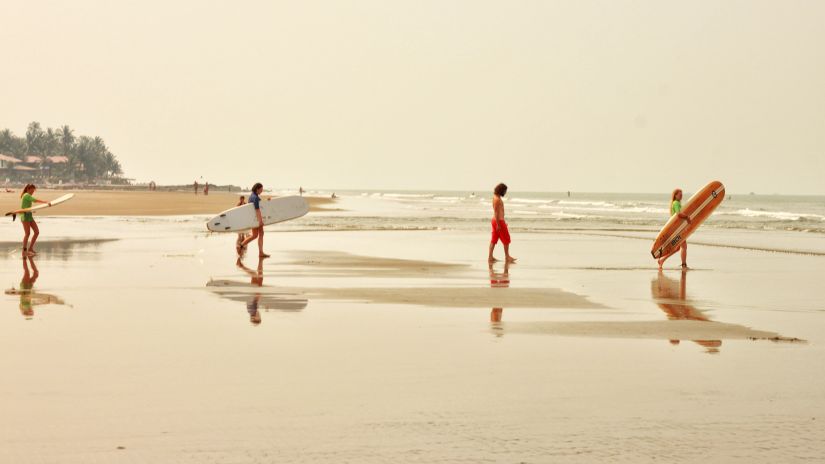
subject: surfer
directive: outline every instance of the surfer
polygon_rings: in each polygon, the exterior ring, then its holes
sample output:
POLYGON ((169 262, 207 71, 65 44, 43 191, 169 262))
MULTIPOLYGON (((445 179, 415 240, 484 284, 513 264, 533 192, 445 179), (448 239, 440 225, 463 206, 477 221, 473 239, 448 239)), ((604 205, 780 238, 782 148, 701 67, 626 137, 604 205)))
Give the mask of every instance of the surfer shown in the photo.
MULTIPOLYGON (((35 243, 39 235, 39 229, 33 217, 33 213, 29 211, 22 214, 21 220, 24 230, 22 253, 23 257, 29 257, 37 254, 34 249, 35 243), (31 242, 28 241, 31 234, 31 242)), ((34 198, 33 195, 37 187, 33 184, 27 184, 24 188, 21 197, 21 210, 31 208, 35 203, 52 205, 51 203, 34 198)))
MULTIPOLYGON (((681 189, 678 188, 673 191, 671 199, 670 210, 671 216, 676 215, 690 223, 691 221, 689 216, 681 212, 682 207, 681 202, 683 194, 681 189)), ((685 240, 680 247, 682 264, 681 265, 683 269, 687 269, 686 259, 687 253, 687 243, 685 240)), ((667 260, 668 257, 660 258, 658 261, 659 270, 662 270, 664 262, 667 260)))
POLYGON ((257 238, 258 239, 259 257, 262 258, 268 258, 270 255, 264 253, 263 248, 264 224, 260 208, 260 195, 263 191, 263 185, 260 183, 255 183, 249 196, 248 202, 254 205, 255 214, 258 221, 258 227, 254 228, 249 236, 241 242, 237 249, 238 253, 240 255, 249 243, 257 238))
POLYGON ((516 261, 516 258, 511 257, 509 253, 509 245, 511 241, 508 228, 504 218, 504 206, 502 198, 507 193, 507 186, 501 182, 494 189, 494 195, 492 203, 494 215, 491 221, 492 227, 492 235, 489 247, 488 262, 492 263, 498 260, 493 255, 494 248, 500 239, 502 243, 505 253, 505 260, 508 264, 516 261))

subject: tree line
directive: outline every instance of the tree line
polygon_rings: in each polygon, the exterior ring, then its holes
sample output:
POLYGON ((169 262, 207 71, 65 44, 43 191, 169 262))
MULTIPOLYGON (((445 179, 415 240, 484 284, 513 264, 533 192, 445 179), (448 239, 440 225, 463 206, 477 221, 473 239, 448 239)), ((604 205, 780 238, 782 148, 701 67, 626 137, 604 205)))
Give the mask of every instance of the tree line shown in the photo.
POLYGON ((9 129, 0 130, 0 154, 14 157, 24 164, 29 156, 37 156, 42 160, 36 171, 19 171, 10 170, 6 177, 45 177, 52 181, 89 182, 116 177, 123 174, 121 164, 107 146, 101 137, 77 136, 67 124, 57 128, 48 128, 44 130, 39 122, 32 122, 28 126, 24 137, 17 136, 9 129), (68 162, 51 163, 44 157, 63 156, 68 158, 68 162))

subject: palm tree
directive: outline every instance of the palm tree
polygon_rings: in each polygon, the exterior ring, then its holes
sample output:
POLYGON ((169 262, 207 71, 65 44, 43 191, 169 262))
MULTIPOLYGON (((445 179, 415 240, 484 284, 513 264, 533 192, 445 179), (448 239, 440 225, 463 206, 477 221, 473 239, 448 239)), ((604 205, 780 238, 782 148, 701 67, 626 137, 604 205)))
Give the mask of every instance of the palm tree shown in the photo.
POLYGON ((61 145, 62 150, 62 154, 68 156, 72 149, 74 145, 75 141, 75 137, 71 128, 67 125, 63 125, 59 130, 59 134, 61 145))
POLYGON ((36 121, 29 124, 25 137, 17 137, 8 129, 0 130, 0 153, 9 154, 23 160, 28 155, 52 156, 62 154, 68 158, 68 162, 64 164, 49 164, 55 169, 48 174, 56 179, 82 181, 93 181, 100 178, 117 176, 123 173, 122 167, 116 156, 110 151, 101 137, 75 136, 73 130, 67 125, 61 126, 57 129, 48 128, 45 132, 40 124, 36 121))
POLYGON ((48 128, 45 133, 43 146, 44 150, 43 154, 47 156, 51 156, 59 154, 60 145, 60 141, 58 131, 52 128, 48 128))
POLYGON ((43 154, 43 145, 45 134, 39 122, 34 121, 30 123, 27 129, 26 134, 27 154, 43 154))
POLYGON ((10 153, 13 146, 15 137, 12 132, 8 129, 3 129, 0 133, 0 154, 10 153))
POLYGON ((116 158, 108 149, 104 156, 105 164, 105 169, 107 177, 111 177, 122 174, 122 170, 121 166, 119 162, 116 158))

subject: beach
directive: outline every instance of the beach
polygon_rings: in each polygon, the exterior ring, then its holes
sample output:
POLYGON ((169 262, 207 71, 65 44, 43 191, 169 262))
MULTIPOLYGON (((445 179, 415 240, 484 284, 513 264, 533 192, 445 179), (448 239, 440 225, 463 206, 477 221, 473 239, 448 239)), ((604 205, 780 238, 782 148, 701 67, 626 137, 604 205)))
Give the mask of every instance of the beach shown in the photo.
MULTIPOLYGON (((222 211, 236 205, 241 195, 248 197, 250 192, 227 192, 211 190, 208 196, 200 192, 196 195, 191 191, 162 191, 72 190, 38 189, 34 197, 47 201, 68 194, 76 194, 72 200, 55 208, 39 211, 37 216, 142 216, 208 214, 222 211)), ((20 208, 20 189, 0 193, 0 210, 7 212, 20 208)), ((331 198, 306 197, 312 211, 317 211, 333 202, 331 198)))
POLYGON ((825 265, 825 236, 784 226, 754 228, 750 215, 743 226, 709 222, 689 248, 690 271, 682 272, 675 257, 659 272, 649 253, 655 226, 610 219, 576 219, 554 199, 530 209, 508 202, 516 264, 486 263, 489 199, 461 194, 457 200, 357 193, 322 205, 303 218, 267 228, 266 249, 273 257, 259 262, 254 242, 240 260, 233 247, 238 234, 208 234, 203 222, 236 196, 163 197, 161 211, 147 191, 129 216, 90 210, 81 195, 40 219, 39 255, 32 260, 39 276, 29 290, 20 287, 21 278, 33 276, 31 262, 20 259, 20 224, 9 222, 0 231, 1 278, 5 285, 0 314, 0 433, 0 462, 31 463, 144 462, 180 463, 338 462, 696 462, 816 462, 823 455, 825 307, 816 291, 825 265))

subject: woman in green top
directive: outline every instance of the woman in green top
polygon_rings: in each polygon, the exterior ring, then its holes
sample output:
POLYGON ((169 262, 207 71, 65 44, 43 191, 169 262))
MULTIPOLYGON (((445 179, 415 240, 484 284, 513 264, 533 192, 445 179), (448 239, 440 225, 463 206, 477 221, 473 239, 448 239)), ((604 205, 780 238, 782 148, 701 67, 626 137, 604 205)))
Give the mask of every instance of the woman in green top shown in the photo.
MULTIPOLYGON (((23 246, 22 251, 23 256, 32 256, 36 254, 34 247, 36 241, 39 235, 39 228, 34 220, 32 212, 23 212, 21 220, 24 230, 23 246), (31 243, 28 242, 31 233, 31 243)), ((26 184, 21 195, 22 200, 21 205, 21 210, 32 207, 36 203, 49 203, 45 201, 39 200, 33 197, 33 193, 37 190, 35 184, 26 184)))
MULTIPOLYGON (((681 189, 678 188, 673 191, 671 199, 670 210, 671 216, 676 215, 690 223, 691 221, 689 216, 681 212, 682 207, 681 202, 683 194, 681 189)), ((687 243, 685 240, 680 247, 681 252, 682 268, 687 269, 686 259, 687 253, 687 243)), ((666 261, 667 257, 658 260, 659 269, 661 270, 665 261, 666 261)))

